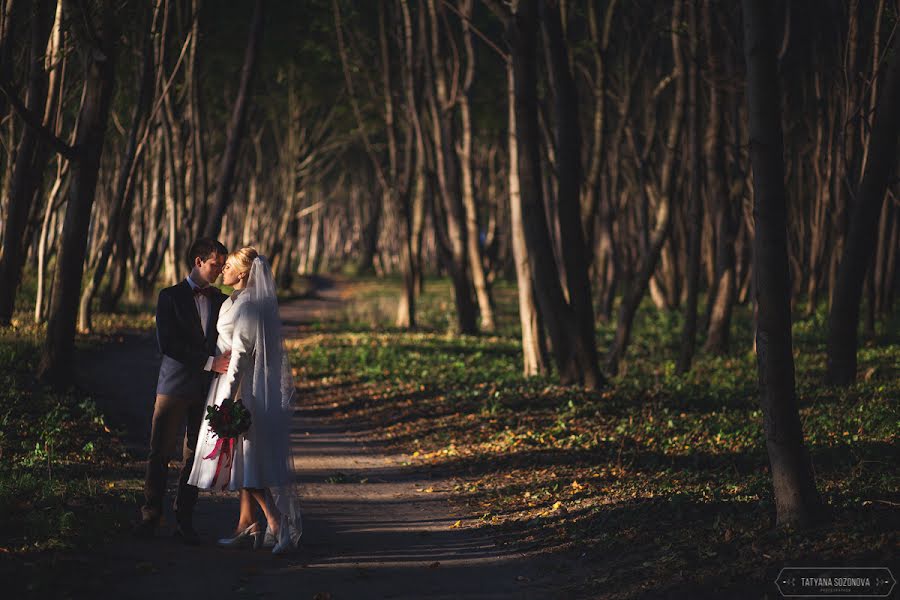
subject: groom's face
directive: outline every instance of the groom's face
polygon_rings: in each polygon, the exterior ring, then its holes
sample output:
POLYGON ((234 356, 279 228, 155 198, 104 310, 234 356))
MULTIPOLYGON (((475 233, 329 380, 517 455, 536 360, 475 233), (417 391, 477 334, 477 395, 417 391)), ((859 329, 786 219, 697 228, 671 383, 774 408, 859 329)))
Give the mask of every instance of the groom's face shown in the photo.
POLYGON ((220 275, 225 262, 225 256, 214 252, 210 257, 203 259, 199 257, 195 258, 195 265, 198 271, 199 276, 204 279, 207 283, 213 283, 220 275))

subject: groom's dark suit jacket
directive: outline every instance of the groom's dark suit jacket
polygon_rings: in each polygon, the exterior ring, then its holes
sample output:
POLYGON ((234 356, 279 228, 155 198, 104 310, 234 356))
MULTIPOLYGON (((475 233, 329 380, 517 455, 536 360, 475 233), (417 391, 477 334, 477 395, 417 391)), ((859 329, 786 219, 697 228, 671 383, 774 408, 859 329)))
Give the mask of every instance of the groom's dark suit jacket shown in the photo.
POLYGON ((186 280, 160 291, 158 299, 156 317, 157 339, 162 358, 156 394, 195 397, 205 397, 213 373, 203 370, 209 357, 216 354, 217 329, 216 324, 220 308, 227 296, 216 288, 209 297, 209 312, 206 331, 203 331, 192 288, 186 280))

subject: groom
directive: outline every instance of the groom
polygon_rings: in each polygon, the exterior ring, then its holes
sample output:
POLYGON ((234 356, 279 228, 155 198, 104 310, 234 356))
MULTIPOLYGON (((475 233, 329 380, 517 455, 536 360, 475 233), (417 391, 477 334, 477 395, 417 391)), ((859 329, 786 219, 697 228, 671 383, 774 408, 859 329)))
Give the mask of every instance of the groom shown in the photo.
POLYGON ((145 503, 141 508, 142 518, 134 533, 140 537, 153 537, 163 512, 163 502, 166 490, 168 463, 177 443, 182 424, 187 418, 187 440, 174 506, 176 518, 175 535, 186 543, 193 544, 199 541, 192 524, 192 513, 198 494, 198 488, 187 484, 193 464, 198 432, 202 423, 206 396, 214 373, 226 373, 231 352, 216 357, 217 321, 220 308, 227 296, 210 284, 219 277, 228 251, 220 242, 202 237, 193 243, 187 256, 191 269, 187 278, 174 286, 163 289, 159 294, 156 315, 157 339, 162 358, 157 386, 145 483, 145 503))

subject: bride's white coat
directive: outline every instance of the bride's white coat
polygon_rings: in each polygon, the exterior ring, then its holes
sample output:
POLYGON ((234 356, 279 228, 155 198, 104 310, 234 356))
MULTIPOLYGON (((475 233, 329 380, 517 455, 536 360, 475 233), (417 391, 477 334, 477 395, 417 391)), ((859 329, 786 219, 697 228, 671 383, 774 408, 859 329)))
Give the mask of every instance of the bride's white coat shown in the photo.
MULTIPOLYGON (((271 419, 266 416, 266 407, 257 402, 253 393, 255 350, 258 315, 255 304, 247 301, 247 296, 237 293, 225 301, 221 307, 217 325, 218 334, 217 351, 221 354, 231 349, 232 353, 228 371, 213 380, 205 406, 220 405, 227 398, 240 398, 252 415, 252 425, 247 433, 235 441, 233 463, 227 489, 236 490, 243 488, 264 488, 285 484, 290 476, 283 469, 286 462, 279 441, 273 438, 280 432, 268 431, 271 419)), ((205 419, 200 428, 195 461, 188 483, 204 489, 212 489, 218 460, 204 458, 213 452, 217 439, 205 419)), ((223 480, 215 484, 215 489, 222 489, 223 480)))
POLYGON ((296 546, 302 533, 302 521, 294 483, 293 464, 289 439, 294 397, 294 382, 283 342, 274 281, 268 264, 264 257, 255 258, 250 269, 246 288, 225 301, 220 310, 217 325, 218 335, 217 352, 232 351, 228 372, 215 378, 209 391, 206 406, 219 405, 227 398, 241 399, 251 414, 252 424, 247 432, 235 441, 233 462, 226 486, 223 472, 213 486, 218 459, 206 459, 214 450, 218 440, 204 420, 200 428, 194 463, 188 482, 196 487, 236 490, 244 488, 267 489, 269 500, 282 515, 281 529, 296 546))

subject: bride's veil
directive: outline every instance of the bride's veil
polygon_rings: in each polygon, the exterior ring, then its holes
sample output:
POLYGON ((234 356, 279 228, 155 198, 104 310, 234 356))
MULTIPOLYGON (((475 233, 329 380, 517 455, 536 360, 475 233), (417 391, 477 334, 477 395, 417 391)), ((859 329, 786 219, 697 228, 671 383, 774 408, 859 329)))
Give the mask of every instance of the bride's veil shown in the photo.
POLYGON ((254 424, 267 433, 267 439, 261 442, 269 447, 268 456, 274 468, 275 483, 269 487, 273 502, 281 514, 288 517, 292 540, 296 544, 302 532, 302 525, 296 489, 292 450, 290 436, 295 394, 294 382, 287 352, 284 345, 281 320, 279 315, 275 284, 269 265, 265 257, 257 256, 251 266, 246 288, 243 293, 248 296, 247 301, 253 304, 258 317, 256 334, 253 389, 257 411, 253 416, 254 424))

